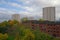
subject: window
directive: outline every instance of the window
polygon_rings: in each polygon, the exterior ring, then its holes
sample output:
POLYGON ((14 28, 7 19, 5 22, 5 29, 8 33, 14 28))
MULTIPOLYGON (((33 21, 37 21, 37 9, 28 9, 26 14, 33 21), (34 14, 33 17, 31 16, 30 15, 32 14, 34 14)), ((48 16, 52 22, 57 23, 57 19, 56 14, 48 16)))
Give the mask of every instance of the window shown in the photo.
POLYGON ((56 37, 56 34, 53 34, 54 37, 56 37))
POLYGON ((55 31, 55 28, 54 29, 55 31))
POLYGON ((33 24, 32 26, 34 26, 33 24))
POLYGON ((50 30, 47 31, 50 32, 50 30))
POLYGON ((54 30, 54 32, 55 32, 55 31, 54 30))
POLYGON ((35 29, 35 27, 32 27, 32 29, 35 29))
POLYGON ((56 32, 59 33, 59 31, 56 32))

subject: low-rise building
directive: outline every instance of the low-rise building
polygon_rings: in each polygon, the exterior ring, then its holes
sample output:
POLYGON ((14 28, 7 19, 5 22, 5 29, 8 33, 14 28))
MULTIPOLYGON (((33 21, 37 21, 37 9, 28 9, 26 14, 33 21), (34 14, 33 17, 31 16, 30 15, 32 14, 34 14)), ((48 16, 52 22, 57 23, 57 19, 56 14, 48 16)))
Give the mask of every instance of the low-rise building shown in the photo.
POLYGON ((55 37, 60 37, 60 22, 48 21, 41 21, 33 20, 29 20, 22 23, 26 25, 25 26, 29 27, 34 30, 38 28, 39 28, 41 32, 44 32, 49 34, 55 37))

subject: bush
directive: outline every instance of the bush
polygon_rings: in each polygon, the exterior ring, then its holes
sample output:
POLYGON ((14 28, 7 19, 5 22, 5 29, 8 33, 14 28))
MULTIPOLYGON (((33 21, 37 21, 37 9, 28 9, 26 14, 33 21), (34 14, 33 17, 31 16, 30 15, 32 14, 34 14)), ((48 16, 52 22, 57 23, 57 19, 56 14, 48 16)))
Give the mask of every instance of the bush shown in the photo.
POLYGON ((8 38, 8 37, 7 33, 4 34, 0 33, 0 40, 7 40, 8 38))

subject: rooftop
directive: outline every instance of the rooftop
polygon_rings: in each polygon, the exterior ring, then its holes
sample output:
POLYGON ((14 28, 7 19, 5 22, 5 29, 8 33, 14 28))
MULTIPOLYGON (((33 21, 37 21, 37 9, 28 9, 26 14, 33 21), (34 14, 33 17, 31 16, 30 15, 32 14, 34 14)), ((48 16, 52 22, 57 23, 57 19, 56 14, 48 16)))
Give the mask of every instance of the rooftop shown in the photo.
POLYGON ((56 24, 54 25, 59 24, 60 24, 60 22, 56 21, 57 22, 53 21, 44 21, 32 20, 28 20, 23 22, 24 23, 30 23, 30 22, 34 24, 56 24))

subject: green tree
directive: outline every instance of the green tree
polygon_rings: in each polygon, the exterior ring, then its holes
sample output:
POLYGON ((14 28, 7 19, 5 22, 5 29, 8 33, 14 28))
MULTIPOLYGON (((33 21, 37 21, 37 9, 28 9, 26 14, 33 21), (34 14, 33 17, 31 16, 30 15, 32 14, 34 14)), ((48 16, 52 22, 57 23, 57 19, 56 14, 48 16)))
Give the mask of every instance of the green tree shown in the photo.
POLYGON ((22 38, 25 40, 35 40, 35 36, 31 30, 30 29, 26 29, 24 30, 25 36, 22 38))
POLYGON ((27 21, 28 19, 29 18, 25 17, 21 19, 23 21, 27 21))
POLYGON ((53 40, 55 38, 47 34, 40 31, 39 27, 36 27, 36 30, 33 30, 33 31, 35 35, 35 40, 53 40))
POLYGON ((46 21, 43 19, 39 19, 39 21, 46 21))

